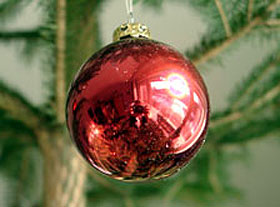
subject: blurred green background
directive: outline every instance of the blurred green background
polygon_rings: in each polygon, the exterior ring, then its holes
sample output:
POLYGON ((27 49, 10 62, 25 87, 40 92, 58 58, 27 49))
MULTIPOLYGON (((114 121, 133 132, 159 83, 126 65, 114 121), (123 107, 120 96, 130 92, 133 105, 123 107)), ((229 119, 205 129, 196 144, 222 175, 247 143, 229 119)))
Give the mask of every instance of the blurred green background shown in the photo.
MULTIPOLYGON (((228 146, 224 147, 230 152, 241 151, 242 158, 236 157, 234 161, 228 163, 227 170, 229 174, 228 178, 233 186, 239 190, 238 196, 229 196, 221 203, 208 204, 197 202, 187 202, 186 200, 174 197, 170 202, 170 206, 215 206, 234 207, 238 206, 255 207, 280 207, 280 165, 279 161, 280 151, 279 135, 268 135, 265 139, 252 141, 248 144, 243 142, 240 146, 228 146)), ((273 49, 279 47, 280 43, 279 38, 273 38, 260 41, 253 38, 241 42, 230 51, 222 55, 222 63, 214 64, 203 64, 199 69, 209 89, 212 111, 223 111, 230 103, 228 99, 230 92, 251 72, 253 67, 269 54, 273 49)), ((183 1, 164 1, 159 9, 144 5, 140 2, 135 5, 135 19, 149 26, 154 39, 170 44, 183 53, 186 49, 191 48, 199 43, 203 34, 207 32, 208 24, 202 16, 199 10, 193 8, 183 1)), ((0 41, 0 60, 1 64, 0 79, 18 91, 35 105, 43 105, 51 94, 48 87, 50 76, 49 72, 44 71, 45 66, 48 62, 43 48, 31 58, 27 54, 25 41, 5 41, 0 41)), ((42 159, 36 150, 34 152, 30 151, 31 155, 37 157, 36 165, 40 166, 32 171, 38 178, 30 191, 28 184, 21 187, 32 193, 38 202, 32 202, 29 197, 22 196, 20 204, 12 204, 15 197, 13 196, 17 183, 1 165, 0 168, 0 206, 41 206, 40 202, 42 198, 42 159)), ((113 30, 122 23, 126 21, 125 1, 115 0, 106 0, 99 9, 99 21, 102 47, 111 42, 113 30)), ((7 31, 28 29, 40 26, 46 15, 38 2, 33 1, 18 13, 14 13, 12 19, 6 20, 0 20, 0 29, 7 31)), ((110 198, 110 191, 103 190, 102 193, 108 193, 108 197, 103 195, 97 203, 89 206, 120 206, 124 205, 131 206, 159 206, 164 196, 153 196, 153 190, 139 202, 135 204, 117 204, 117 198, 110 198)), ((168 180, 172 182, 182 178, 182 174, 188 174, 188 169, 184 169, 178 174, 168 180)), ((114 181, 108 180, 113 187, 126 189, 126 185, 121 185, 114 181)), ((183 194, 187 197, 190 190, 184 188, 183 194)), ((6 155, 2 153, 5 149, 0 146, 0 157, 6 155)), ((160 181, 162 186, 169 181, 160 181)), ((10 159, 10 164, 13 165, 14 160, 10 159)), ((199 198, 199 190, 196 197, 199 198)), ((130 189, 132 184, 128 184, 130 189)))

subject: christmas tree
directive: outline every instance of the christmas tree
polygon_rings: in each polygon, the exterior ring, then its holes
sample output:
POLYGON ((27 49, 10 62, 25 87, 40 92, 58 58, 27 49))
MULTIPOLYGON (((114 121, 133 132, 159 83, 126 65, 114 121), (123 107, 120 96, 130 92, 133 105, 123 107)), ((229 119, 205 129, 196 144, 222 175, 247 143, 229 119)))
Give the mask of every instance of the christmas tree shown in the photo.
MULTIPOLYGON (((280 0, 179 0, 174 2, 196 11, 207 24, 207 30, 194 47, 186 48, 185 54, 206 77, 218 65, 223 65, 225 60, 230 58, 233 51, 241 47, 244 42, 253 41, 255 45, 266 44, 273 45, 263 59, 253 59, 254 68, 248 68, 247 76, 228 92, 228 106, 220 110, 215 107, 211 112, 209 129, 206 142, 202 149, 189 165, 176 175, 168 179, 149 183, 131 184, 123 183, 107 178, 89 167, 81 158, 70 139, 65 124, 65 105, 67 88, 81 64, 92 54, 103 46, 100 29, 100 19, 101 13, 110 0, 82 0, 78 1, 56 0, 49 1, 13 0, 5 0, 0 2, 0 20, 7 25, 19 13, 35 1, 43 16, 41 23, 37 28, 25 29, 12 29, 0 27, 0 44, 19 42, 24 43, 24 51, 21 56, 34 59, 44 52, 40 57, 46 79, 44 85, 49 94, 44 104, 34 104, 21 92, 13 87, 6 81, 0 81, 0 206, 40 206, 51 207, 124 206, 129 207, 162 205, 167 207, 184 206, 227 206, 233 199, 239 207, 243 194, 231 181, 230 164, 236 162, 247 161, 248 146, 254 141, 262 142, 269 137, 279 138, 280 123, 280 0)), ((139 0, 133 2, 158 12, 166 1, 162 0, 139 0)), ((6 70, 3 65, 1 71, 6 70)), ((226 73, 233 72, 226 69, 226 73)))

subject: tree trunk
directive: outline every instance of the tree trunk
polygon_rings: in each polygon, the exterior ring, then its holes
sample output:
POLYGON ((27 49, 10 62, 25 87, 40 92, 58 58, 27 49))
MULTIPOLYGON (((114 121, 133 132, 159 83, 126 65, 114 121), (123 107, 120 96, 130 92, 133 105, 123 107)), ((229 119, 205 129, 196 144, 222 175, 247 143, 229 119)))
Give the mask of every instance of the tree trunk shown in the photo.
POLYGON ((81 4, 80 1, 67 0, 67 13, 70 15, 67 15, 67 35, 66 64, 66 84, 69 85, 71 81, 74 77, 76 73, 84 62, 88 58, 100 47, 100 37, 99 30, 98 11, 100 7, 100 1, 96 0, 88 0, 81 4))
POLYGON ((44 207, 85 207, 86 205, 84 191, 84 186, 86 178, 86 168, 80 156, 69 139, 68 140, 62 132, 56 132, 49 135, 45 136, 41 143, 41 147, 43 151, 44 161, 44 207))
POLYGON ((98 21, 97 16, 99 1, 94 0, 81 2, 79 1, 61 0, 57 0, 57 10, 56 55, 57 59, 56 70, 56 99, 57 119, 60 124, 59 129, 44 132, 40 132, 40 145, 44 158, 44 207, 85 207, 86 203, 84 189, 87 174, 85 164, 71 142, 68 134, 64 129, 64 114, 65 96, 62 91, 64 86, 69 84, 82 63, 97 49, 99 44, 98 21), (62 80, 65 84, 61 83, 62 80))

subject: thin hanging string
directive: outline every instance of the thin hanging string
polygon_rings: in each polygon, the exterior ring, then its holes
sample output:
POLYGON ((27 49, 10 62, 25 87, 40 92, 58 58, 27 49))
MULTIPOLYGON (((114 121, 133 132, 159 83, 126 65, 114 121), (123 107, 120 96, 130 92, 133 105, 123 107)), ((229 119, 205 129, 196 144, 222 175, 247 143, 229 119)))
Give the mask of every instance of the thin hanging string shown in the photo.
POLYGON ((128 17, 128 22, 130 23, 134 23, 133 7, 133 0, 126 0, 126 6, 128 17))

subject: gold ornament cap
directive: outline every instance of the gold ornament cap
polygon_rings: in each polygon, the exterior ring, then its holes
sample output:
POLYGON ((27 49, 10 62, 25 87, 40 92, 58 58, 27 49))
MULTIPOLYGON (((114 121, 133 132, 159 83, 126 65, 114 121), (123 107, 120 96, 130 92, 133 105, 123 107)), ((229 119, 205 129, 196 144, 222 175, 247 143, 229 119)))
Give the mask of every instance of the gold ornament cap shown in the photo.
POLYGON ((146 25, 139 23, 125 23, 121 25, 114 31, 113 37, 113 41, 117 41, 128 38, 144 38, 151 39, 150 31, 146 25))

